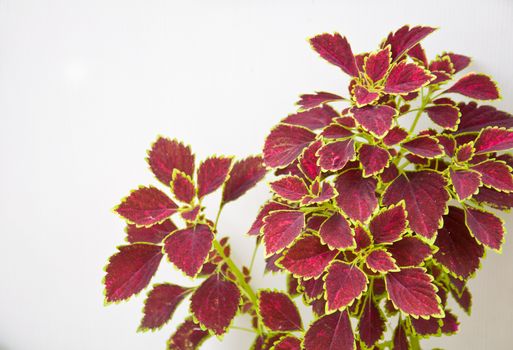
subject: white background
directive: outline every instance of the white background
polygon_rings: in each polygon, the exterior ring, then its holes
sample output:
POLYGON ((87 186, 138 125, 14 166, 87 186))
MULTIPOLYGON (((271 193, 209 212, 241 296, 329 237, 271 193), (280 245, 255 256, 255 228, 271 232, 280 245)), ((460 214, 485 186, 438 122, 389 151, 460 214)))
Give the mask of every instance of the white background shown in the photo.
MULTIPOLYGON (((339 70, 318 58, 305 39, 323 31, 338 31, 348 36, 355 52, 372 50, 388 32, 408 23, 440 26, 440 30, 424 41, 430 57, 446 49, 475 57, 473 69, 491 74, 499 81, 504 99, 495 105, 513 111, 513 3, 509 1, 235 1, 44 1, 0 0, 0 297, 0 350, 65 349, 165 349, 165 342, 187 310, 183 304, 172 322, 156 333, 136 333, 143 301, 142 295, 126 303, 104 307, 101 281, 106 260, 124 240, 123 223, 109 210, 136 185, 155 183, 144 160, 148 146, 159 133, 191 143, 199 160, 211 153, 233 154, 240 157, 259 152, 268 130, 281 118, 295 110, 293 104, 300 93, 324 90, 345 94, 347 80, 339 70)), ((448 349, 510 349, 513 326, 513 240, 507 239, 502 256, 490 253, 478 277, 472 283, 474 306, 472 317, 462 316, 461 335, 432 340, 429 347, 442 346, 448 349)), ((254 241, 242 236, 268 192, 264 183, 239 202, 230 205, 222 216, 221 230, 233 237, 235 260, 247 264, 254 241)), ((246 349, 252 338, 248 333, 232 331, 221 344, 214 338, 204 345, 206 349, 246 349)), ((284 287, 280 277, 263 278, 261 265, 257 266, 254 287, 284 287)), ((167 278, 180 283, 191 284, 166 262, 156 280, 167 278)), ((506 223, 513 229, 511 216, 506 223)))

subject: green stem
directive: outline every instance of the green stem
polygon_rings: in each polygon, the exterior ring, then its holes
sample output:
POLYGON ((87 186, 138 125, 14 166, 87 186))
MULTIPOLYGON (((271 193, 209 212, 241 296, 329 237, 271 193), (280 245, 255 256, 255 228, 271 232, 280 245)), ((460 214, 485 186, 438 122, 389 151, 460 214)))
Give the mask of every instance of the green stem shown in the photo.
POLYGON ((418 336, 414 334, 410 334, 409 339, 410 337, 410 345, 412 350, 422 350, 420 345, 420 341, 418 336))
POLYGON ((257 242, 253 251, 251 260, 249 268, 249 272, 251 273, 253 268, 256 256, 257 251, 259 246, 257 242))

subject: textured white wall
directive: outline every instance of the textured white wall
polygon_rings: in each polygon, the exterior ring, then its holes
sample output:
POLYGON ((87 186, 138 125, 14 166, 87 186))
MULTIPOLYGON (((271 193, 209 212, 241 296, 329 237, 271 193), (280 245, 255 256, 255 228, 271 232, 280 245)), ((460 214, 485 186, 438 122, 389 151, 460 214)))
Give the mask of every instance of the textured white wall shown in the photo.
MULTIPOLYGON (((0 0, 0 233, 0 350, 65 349, 161 349, 186 310, 182 305, 173 321, 158 333, 136 334, 143 298, 104 308, 101 283, 105 261, 123 241, 123 223, 109 211, 134 186, 154 182, 144 162, 145 152, 158 133, 190 142, 200 159, 213 152, 243 156, 259 152, 267 132, 280 118, 293 111, 297 95, 319 89, 344 92, 347 81, 337 69, 319 59, 310 49, 305 39, 319 32, 338 31, 348 36, 356 52, 373 49, 388 32, 406 23, 440 26, 440 30, 424 41, 430 56, 447 49, 474 56, 474 69, 492 74, 499 81, 504 99, 495 105, 513 112, 513 2, 509 1, 264 1, 200 1, 0 0)), ((513 326, 513 242, 508 238, 501 256, 490 253, 479 276, 472 282, 474 305, 472 318, 462 316, 461 335, 433 340, 429 345, 455 349, 510 349, 513 326)), ((260 203, 267 195, 264 184, 237 203, 231 204, 223 215, 221 229, 233 237, 235 259, 247 263, 253 241, 243 236, 260 203)), ((232 331, 221 345, 215 338, 204 345, 206 349, 245 349, 251 340, 246 333, 232 331)), ((284 286, 279 277, 264 278, 258 265, 254 286, 284 286)), ((169 270, 160 272, 158 277, 189 283, 168 265, 162 265, 169 270)), ((506 224, 513 229, 511 215, 506 224)))

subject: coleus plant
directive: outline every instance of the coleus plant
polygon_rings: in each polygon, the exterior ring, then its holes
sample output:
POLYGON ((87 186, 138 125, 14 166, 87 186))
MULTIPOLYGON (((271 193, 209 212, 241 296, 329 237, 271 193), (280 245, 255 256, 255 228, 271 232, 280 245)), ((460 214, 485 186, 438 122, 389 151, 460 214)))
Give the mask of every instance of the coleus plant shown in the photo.
POLYGON ((457 333, 459 323, 456 315, 448 306, 449 295, 469 315, 471 310, 471 295, 466 282, 476 274, 486 250, 500 251, 505 236, 504 224, 494 211, 513 208, 513 157, 504 152, 513 147, 513 116, 492 106, 479 104, 473 100, 494 100, 500 97, 497 86, 487 75, 475 73, 459 74, 470 64, 470 57, 453 53, 442 53, 429 62, 420 41, 433 32, 434 27, 403 27, 389 35, 375 51, 354 55, 346 38, 338 34, 321 34, 309 40, 315 52, 351 77, 347 94, 320 92, 300 96, 299 111, 284 118, 267 136, 262 155, 235 161, 230 157, 211 156, 197 166, 191 148, 175 140, 160 137, 152 146, 147 158, 152 172, 165 187, 138 187, 114 209, 127 222, 126 237, 128 243, 119 247, 106 266, 105 289, 106 303, 123 301, 146 289, 164 259, 197 282, 188 287, 169 283, 153 284, 146 298, 140 330, 157 330, 170 320, 179 303, 190 299, 190 314, 169 338, 168 349, 198 349, 209 336, 221 337, 231 328, 256 333, 251 349, 295 350, 420 349, 421 338, 457 333), (230 257, 230 243, 216 227, 222 209, 262 180, 270 169, 276 175, 269 184, 273 195, 262 206, 248 232, 265 250, 266 270, 287 275, 287 291, 252 289, 250 267, 238 267, 230 257), (206 218, 202 199, 222 186, 222 198, 216 219, 206 218), (308 325, 303 322, 295 304, 300 300, 311 308, 314 320, 308 325), (252 320, 251 330, 231 325, 238 314, 248 314, 252 320), (429 117, 433 128, 416 131, 420 117, 429 117), (171 217, 178 217, 182 227, 177 227, 171 217), (457 96, 465 97, 466 102, 455 102, 457 96))

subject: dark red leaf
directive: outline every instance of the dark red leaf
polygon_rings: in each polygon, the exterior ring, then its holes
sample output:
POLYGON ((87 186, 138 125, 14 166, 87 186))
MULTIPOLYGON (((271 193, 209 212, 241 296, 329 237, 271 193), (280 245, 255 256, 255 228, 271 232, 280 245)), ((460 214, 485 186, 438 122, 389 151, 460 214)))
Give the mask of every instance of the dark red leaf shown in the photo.
POLYGON ((428 63, 425 51, 421 45, 422 44, 418 44, 414 46, 408 51, 408 55, 416 60, 416 62, 420 64, 425 67, 427 67, 428 63))
POLYGON ((408 133, 403 129, 399 127, 393 127, 387 134, 383 139, 383 143, 388 146, 392 146, 399 143, 405 139, 408 135, 408 133))
POLYGON ((469 315, 471 314, 472 304, 472 296, 469 291, 467 287, 466 286, 460 294, 459 294, 453 290, 451 290, 451 294, 460 307, 469 315))
POLYGON ((473 132, 477 132, 486 127, 494 127, 513 128, 513 116, 506 112, 498 110, 492 106, 479 106, 474 102, 462 103, 457 104, 461 114, 460 123, 458 127, 457 133, 473 132))
POLYGON ((428 319, 418 318, 418 319, 411 317, 410 318, 411 323, 416 333, 421 336, 432 336, 440 334, 440 324, 441 322, 439 318, 432 317, 428 319))
POLYGON ((366 88, 360 85, 355 85, 352 91, 352 95, 353 95, 357 106, 360 107, 367 105, 373 102, 379 98, 379 93, 370 91, 366 88))
POLYGON ((171 182, 174 169, 177 169, 192 177, 194 173, 195 163, 195 158, 189 146, 186 146, 182 143, 175 140, 170 140, 166 138, 159 137, 153 145, 148 153, 149 157, 147 159, 151 169, 159 181, 168 186, 171 182))
POLYGON ((300 157, 299 162, 299 166, 302 171, 309 179, 313 180, 317 178, 321 173, 321 169, 317 163, 318 159, 317 152, 322 146, 322 140, 317 140, 311 144, 305 149, 300 157))
POLYGON ((347 220, 339 213, 335 213, 321 225, 319 232, 322 241, 332 248, 339 249, 345 249, 350 248, 355 246, 355 242, 351 228, 347 220))
POLYGON ((266 169, 260 156, 255 156, 253 157, 249 157, 235 162, 229 174, 229 177, 224 186, 222 198, 222 205, 235 200, 244 194, 250 189, 256 185, 259 181, 263 179, 266 173, 266 169))
POLYGON ((301 350, 301 341, 295 337, 291 336, 286 336, 282 338, 279 341, 274 343, 274 348, 273 346, 272 350, 301 350))
POLYGON ((456 316, 452 313, 446 310, 445 312, 445 316, 442 320, 442 327, 441 329, 443 334, 449 335, 454 334, 458 331, 459 327, 459 323, 456 316))
POLYGON ((465 76, 459 79, 453 86, 446 90, 446 92, 451 93, 458 93, 471 98, 482 100, 494 100, 500 98, 499 91, 495 82, 491 80, 489 76, 482 74, 470 73, 465 76))
POLYGON ((451 53, 447 53, 447 55, 450 59, 453 65, 455 72, 456 73, 457 73, 464 69, 469 65, 471 61, 470 57, 458 54, 451 53))
POLYGON ((386 250, 382 249, 377 249, 368 254, 366 259, 366 263, 368 267, 372 270, 377 272, 381 272, 398 271, 398 268, 393 257, 386 250))
POLYGON ((271 167, 283 167, 293 162, 312 141, 314 141, 316 134, 306 128, 299 126, 283 124, 280 124, 274 128, 266 139, 263 152, 264 154, 264 160, 267 165, 271 167))
POLYGON ((320 105, 329 102, 344 99, 340 96, 327 92, 317 92, 313 94, 304 94, 300 96, 300 100, 296 103, 302 108, 305 109, 309 109, 320 105))
POLYGON ((393 350, 411 350, 410 346, 409 341, 407 337, 403 323, 399 321, 393 335, 393 350))
POLYGON ((466 200, 467 199, 476 193, 481 185, 481 176, 477 172, 470 170, 459 170, 455 171, 451 169, 450 172, 451 181, 453 185, 455 191, 460 201, 466 200))
POLYGON ((138 243, 129 245, 118 247, 119 252, 110 257, 106 270, 106 274, 104 282, 105 286, 105 290, 106 302, 116 302, 124 300, 139 292, 146 287, 157 270, 163 255, 161 251, 161 247, 157 245, 142 243, 138 243))
POLYGON ((201 198, 217 190, 226 180, 232 164, 232 158, 226 157, 211 157, 202 162, 199 167, 197 176, 198 186, 198 197, 201 198))
POLYGON ((177 205, 164 193, 158 189, 152 186, 148 187, 140 187, 136 190, 132 191, 129 196, 123 199, 121 203, 114 210, 130 223, 143 226, 149 226, 161 222, 169 217, 177 211, 177 205))
POLYGON ((194 184, 190 176, 180 171, 175 169, 173 173, 173 179, 172 177, 171 187, 172 191, 175 196, 175 198, 182 202, 187 203, 191 203, 194 198, 196 193, 194 184))
POLYGON ((287 294, 276 292, 263 290, 258 293, 258 306, 262 320, 265 326, 272 331, 296 331, 302 329, 302 321, 298 310, 296 306, 287 294))
POLYGON ((384 105, 380 105, 378 106, 369 106, 358 108, 352 108, 351 111, 358 122, 364 129, 380 137, 384 136, 390 129, 392 125, 392 121, 397 112, 394 108, 384 105))
POLYGON ((452 157, 454 154, 456 147, 456 142, 455 138, 451 135, 447 134, 438 134, 436 137, 443 150, 447 156, 452 157))
POLYGON ((307 299, 307 300, 311 300, 320 298, 324 293, 324 285, 323 276, 322 276, 318 278, 317 279, 313 278, 306 280, 302 279, 300 282, 301 289, 302 289, 307 299))
POLYGON ((305 197, 302 201, 302 204, 321 203, 327 201, 335 197, 337 193, 331 184, 327 182, 323 182, 320 191, 315 193, 314 195, 305 197))
POLYGON ((470 207, 465 207, 465 221, 471 234, 481 243, 494 250, 500 251, 502 244, 503 244, 505 231, 502 220, 491 213, 478 209, 470 207))
POLYGON ((280 122, 284 123, 301 126, 305 127, 312 130, 322 128, 328 125, 332 122, 333 118, 340 116, 333 108, 328 105, 323 105, 322 107, 318 107, 296 113, 288 116, 280 122))
POLYGON ((478 193, 473 197, 477 202, 482 203, 489 205, 494 208, 501 210, 505 210, 513 208, 513 193, 506 193, 502 192, 492 189, 482 187, 478 193))
POLYGON ((387 291, 390 298, 396 307, 405 313, 416 317, 421 316, 439 316, 443 314, 443 310, 440 307, 440 301, 436 294, 437 288, 431 283, 432 277, 426 273, 424 269, 420 268, 405 268, 398 272, 389 272, 385 277, 387 291))
POLYGON ((410 266, 416 266, 420 265, 423 261, 432 255, 432 252, 430 246, 424 243, 420 239, 413 237, 405 237, 386 248, 388 249, 386 250, 393 255, 391 256, 396 260, 396 264, 403 267, 410 266))
POLYGON ((480 264, 480 258, 484 255, 484 250, 471 235, 465 223, 465 216, 463 210, 450 205, 448 214, 444 216, 444 225, 439 231, 435 244, 439 249, 434 255, 434 259, 444 266, 455 275, 465 278, 470 277, 478 268, 480 264))
POLYGON ((355 59, 350 46, 346 38, 337 33, 333 34, 324 33, 309 40, 313 48, 321 57, 340 68, 349 75, 356 77, 358 76, 358 70, 355 59))
POLYGON ((339 175, 335 182, 335 187, 339 195, 336 198, 337 204, 351 219, 365 222, 372 214, 378 205, 378 201, 375 193, 377 184, 376 178, 363 178, 361 169, 351 169, 339 175))
POLYGON ((399 205, 394 207, 389 208, 382 211, 373 218, 369 224, 369 228, 373 238, 375 244, 387 243, 391 243, 398 240, 405 231, 407 227, 406 213, 403 206, 399 205))
POLYGON ((386 41, 382 45, 383 48, 387 45, 391 45, 392 53, 392 57, 394 61, 401 57, 405 53, 434 31, 435 28, 430 27, 417 26, 410 28, 407 24, 399 29, 394 33, 389 34, 386 41))
POLYGON ((320 148, 317 153, 319 157, 318 163, 323 170, 330 170, 334 171, 342 169, 347 163, 349 161, 353 159, 355 155, 354 142, 351 138, 347 140, 337 141, 328 144, 320 148))
POLYGON ((305 214, 299 211, 289 210, 272 211, 264 220, 264 225, 262 230, 264 235, 264 243, 267 255, 275 253, 282 250, 294 241, 301 233, 305 224, 305 214))
POLYGON ((337 312, 332 314, 326 315, 318 319, 310 326, 305 335, 304 344, 305 350, 354 350, 355 346, 355 342, 351 324, 347 311, 337 312))
POLYGON ((372 240, 370 234, 362 226, 358 225, 355 229, 355 236, 356 246, 355 251, 359 251, 362 250, 366 248, 372 244, 372 240))
POLYGON ((210 337, 210 332, 201 329, 200 325, 195 324, 191 318, 187 318, 184 323, 179 326, 176 331, 171 337, 168 342, 168 350, 197 350, 202 345, 204 341, 210 337))
POLYGON ((426 107, 425 110, 432 121, 445 129, 456 130, 460 117, 460 113, 457 107, 450 105, 433 105, 435 106, 426 107))
POLYGON ((365 343, 368 348, 372 348, 375 343, 381 339, 386 329, 386 320, 385 316, 380 309, 378 305, 377 306, 372 297, 368 297, 365 302, 363 306, 363 311, 358 325, 358 329, 361 341, 365 343))
POLYGON ((306 236, 295 242, 284 254, 282 258, 277 263, 296 276, 308 278, 320 276, 329 264, 339 252, 337 251, 332 251, 326 246, 322 244, 317 236, 306 236))
POLYGON ((443 57, 438 57, 430 63, 429 68, 429 70, 433 72, 436 71, 447 73, 449 76, 453 74, 454 74, 454 68, 451 61, 449 57, 445 56, 441 56, 443 57))
POLYGON ((168 219, 160 223, 147 227, 138 227, 133 224, 128 224, 126 229, 127 235, 127 241, 130 243, 140 242, 155 243, 160 243, 168 234, 177 229, 174 223, 169 219, 168 219))
POLYGON ((321 134, 324 138, 329 139, 338 139, 347 138, 353 136, 353 132, 349 130, 345 127, 339 124, 332 124, 323 129, 323 130, 321 134))
POLYGON ((184 298, 190 293, 191 289, 175 285, 166 283, 155 285, 153 288, 148 294, 143 311, 144 316, 143 318, 139 330, 157 329, 161 327, 170 320, 177 307, 184 298))
POLYGON ((236 284, 230 281, 223 279, 221 275, 215 274, 210 277, 201 284, 192 295, 190 308, 191 312, 202 325, 212 331, 217 335, 221 335, 225 333, 231 322, 236 315, 241 297, 240 292, 236 284))
POLYGON ((182 218, 187 221, 194 222, 195 222, 201 209, 199 205, 197 205, 195 206, 185 207, 181 213, 182 218))
POLYGON ((429 136, 424 135, 412 139, 402 144, 402 147, 414 154, 418 156, 428 158, 432 158, 440 156, 443 154, 443 149, 439 144, 437 139, 429 136))
POLYGON ((193 277, 199 272, 207 257, 212 247, 212 242, 214 237, 210 227, 204 224, 199 224, 195 226, 178 230, 173 232, 164 242, 164 249, 167 254, 169 261, 171 262, 188 276, 193 277))
POLYGON ((513 191, 513 177, 511 173, 511 168, 503 162, 497 161, 488 161, 475 165, 471 169, 476 171, 481 175, 481 179, 484 184, 500 191, 508 192, 513 191))
POLYGON ((283 204, 277 202, 271 201, 262 206, 254 222, 248 232, 248 235, 259 235, 264 224, 264 218, 269 215, 270 212, 280 210, 286 210, 291 208, 283 204))
POLYGON ((405 94, 416 91, 430 82, 434 78, 425 70, 416 64, 402 61, 392 68, 385 82, 384 91, 391 94, 405 94))
POLYGON ((364 177, 372 176, 381 172, 388 164, 390 160, 390 154, 384 149, 378 146, 366 144, 363 144, 359 150, 359 159, 362 165, 364 171, 363 172, 364 177))
POLYGON ((446 209, 449 196, 445 188, 446 182, 443 176, 436 172, 425 170, 417 172, 406 172, 397 177, 386 190, 383 199, 383 205, 393 205, 404 199, 408 216, 409 225, 416 233, 428 238, 432 238, 435 234, 442 220, 442 217, 446 209))
POLYGON ((382 79, 386 74, 390 65, 391 53, 389 47, 385 47, 385 48, 375 53, 369 55, 365 62, 365 72, 372 81, 376 82, 382 79))
POLYGON ((392 163, 387 167, 383 171, 381 175, 380 173, 380 177, 383 183, 388 183, 394 180, 399 174, 399 172, 396 165, 392 163))
POLYGON ((278 179, 280 180, 275 181, 270 184, 271 189, 279 196, 289 201, 299 201, 309 194, 308 188, 302 179, 296 176, 288 176, 278 179))
POLYGON ((331 311, 344 308, 349 306, 367 290, 367 285, 368 281, 366 275, 356 266, 350 265, 340 261, 336 261, 330 265, 325 282, 326 297, 327 303, 327 310, 331 311))
POLYGON ((456 150, 455 159, 460 163, 464 163, 470 160, 474 154, 475 149, 474 151, 473 143, 467 143, 462 145, 456 150))

